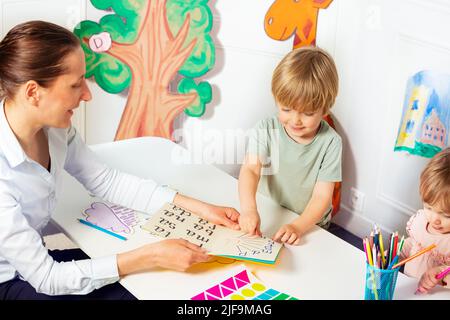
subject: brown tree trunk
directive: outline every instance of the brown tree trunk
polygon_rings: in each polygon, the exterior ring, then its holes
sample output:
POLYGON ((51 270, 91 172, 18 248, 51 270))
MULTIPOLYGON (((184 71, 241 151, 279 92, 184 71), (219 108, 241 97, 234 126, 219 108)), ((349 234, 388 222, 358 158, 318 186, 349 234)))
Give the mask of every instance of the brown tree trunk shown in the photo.
POLYGON ((172 35, 167 22, 165 4, 167 0, 149 0, 141 24, 137 39, 133 44, 120 44, 114 41, 108 53, 125 63, 130 67, 132 74, 132 81, 126 105, 116 133, 115 140, 119 140, 144 136, 157 136, 172 139, 173 123, 176 117, 194 102, 198 97, 197 93, 185 94, 174 94, 169 92, 169 84, 190 54, 195 44, 195 40, 183 48, 189 29, 189 16, 175 37, 172 35))

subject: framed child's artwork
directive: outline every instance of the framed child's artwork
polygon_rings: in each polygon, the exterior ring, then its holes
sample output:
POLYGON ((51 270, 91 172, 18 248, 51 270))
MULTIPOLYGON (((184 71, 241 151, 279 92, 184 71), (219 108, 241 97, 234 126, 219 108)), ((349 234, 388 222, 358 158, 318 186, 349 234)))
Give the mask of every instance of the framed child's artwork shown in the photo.
POLYGON ((450 111, 450 74, 445 74, 434 71, 421 71, 413 75, 408 81, 403 108, 403 113, 394 150, 397 151, 405 151, 411 154, 429 158, 433 157, 437 153, 449 145, 450 111))

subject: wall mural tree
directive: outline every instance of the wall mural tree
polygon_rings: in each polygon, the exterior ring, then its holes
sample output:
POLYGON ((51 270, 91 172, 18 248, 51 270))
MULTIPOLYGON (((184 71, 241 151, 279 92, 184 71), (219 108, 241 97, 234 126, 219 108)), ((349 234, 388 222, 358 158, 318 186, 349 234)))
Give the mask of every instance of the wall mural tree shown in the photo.
POLYGON ((75 28, 74 32, 80 39, 86 56, 87 78, 92 77, 102 89, 109 93, 119 93, 129 88, 127 101, 115 135, 115 140, 119 140, 144 136, 157 136, 172 139, 173 123, 177 116, 183 112, 192 117, 199 117, 204 114, 206 106, 212 99, 212 91, 209 82, 196 82, 195 78, 202 76, 213 68, 215 60, 215 49, 210 33, 212 26, 212 14, 208 6, 208 0, 91 0, 92 5, 98 9, 114 12, 102 17, 98 23, 90 20, 81 21, 75 28))

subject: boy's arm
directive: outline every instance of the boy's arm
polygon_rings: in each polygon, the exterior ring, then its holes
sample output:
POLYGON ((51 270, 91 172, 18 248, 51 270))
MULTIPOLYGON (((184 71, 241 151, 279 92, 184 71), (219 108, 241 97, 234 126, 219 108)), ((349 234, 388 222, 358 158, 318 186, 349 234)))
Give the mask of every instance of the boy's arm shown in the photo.
POLYGON ((239 220, 239 223, 242 230, 252 234, 256 234, 261 235, 260 228, 260 218, 257 210, 256 197, 256 193, 259 181, 262 164, 258 156, 256 155, 247 154, 240 171, 238 185, 241 213, 239 220))
POLYGON ((316 224, 320 221, 325 213, 330 207, 332 203, 332 199, 335 182, 331 182, 317 181, 314 187, 311 199, 309 201, 302 214, 291 223, 297 230, 301 237, 307 232, 316 224))

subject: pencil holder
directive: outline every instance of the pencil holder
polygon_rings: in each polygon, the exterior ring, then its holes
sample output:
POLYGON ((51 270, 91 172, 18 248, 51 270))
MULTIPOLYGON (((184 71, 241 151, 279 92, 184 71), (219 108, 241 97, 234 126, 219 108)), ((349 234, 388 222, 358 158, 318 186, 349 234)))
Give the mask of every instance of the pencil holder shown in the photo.
POLYGON ((392 300, 395 290, 399 269, 400 268, 392 269, 380 269, 376 267, 370 265, 366 263, 365 295, 365 300, 392 300))

